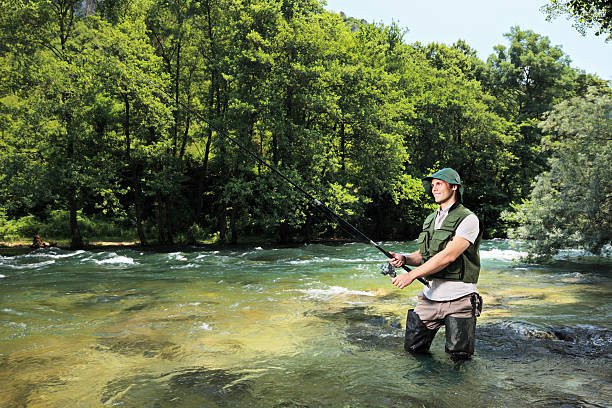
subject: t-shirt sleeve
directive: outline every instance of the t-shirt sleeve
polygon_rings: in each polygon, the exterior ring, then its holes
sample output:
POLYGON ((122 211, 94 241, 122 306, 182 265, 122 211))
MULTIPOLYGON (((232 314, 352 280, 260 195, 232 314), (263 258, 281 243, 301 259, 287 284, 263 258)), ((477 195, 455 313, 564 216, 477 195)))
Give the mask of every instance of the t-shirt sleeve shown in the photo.
POLYGON ((469 214, 458 226, 455 235, 466 239, 473 244, 477 238, 479 233, 479 220, 475 214, 469 214))

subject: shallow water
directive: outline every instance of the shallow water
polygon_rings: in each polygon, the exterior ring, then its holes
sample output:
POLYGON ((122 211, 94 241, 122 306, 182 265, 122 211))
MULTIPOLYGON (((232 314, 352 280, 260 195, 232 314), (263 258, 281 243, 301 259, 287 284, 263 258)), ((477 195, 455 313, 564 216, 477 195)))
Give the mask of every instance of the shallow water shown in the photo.
MULTIPOLYGON (((377 250, 364 244, 306 245, 293 248, 251 248, 216 251, 194 248, 184 252, 162 253, 121 250, 114 252, 67 251, 53 248, 16 256, 0 256, 0 407, 248 407, 515 407, 605 407, 612 401, 612 266, 569 260, 549 266, 519 264, 512 260, 522 254, 507 241, 485 241, 482 248, 483 269, 478 286, 486 304, 477 328, 476 354, 471 361, 455 363, 445 354, 443 329, 432 344, 432 356, 411 356, 403 351, 403 328, 406 311, 415 304, 420 283, 400 291, 378 272, 383 260, 377 250)), ((383 243, 387 249, 406 252, 416 249, 415 243, 383 243)))

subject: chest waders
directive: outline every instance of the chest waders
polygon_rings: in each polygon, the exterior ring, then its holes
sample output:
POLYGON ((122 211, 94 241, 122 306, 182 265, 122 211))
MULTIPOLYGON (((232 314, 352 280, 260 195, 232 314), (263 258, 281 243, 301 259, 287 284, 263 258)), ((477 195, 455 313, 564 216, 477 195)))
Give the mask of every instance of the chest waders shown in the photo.
MULTIPOLYGON (((482 299, 479 294, 473 293, 466 296, 470 298, 471 310, 471 317, 464 318, 452 316, 453 311, 442 319, 445 326, 445 350, 454 360, 469 359, 474 352, 476 319, 482 308, 482 299)), ((435 213, 431 215, 425 220, 422 231, 419 237, 419 249, 423 258, 424 262, 445 248, 455 234, 457 227, 472 212, 456 202, 451 208, 440 229, 434 231, 435 213)), ((477 283, 480 268, 479 247, 482 235, 482 227, 479 234, 475 242, 460 256, 446 268, 431 276, 439 279, 458 280, 468 283, 477 283)), ((441 324, 434 329, 429 329, 412 308, 407 314, 404 349, 413 353, 428 353, 432 342, 441 324)))
MULTIPOLYGON (((465 318, 455 317, 451 315, 447 315, 442 319, 445 326, 445 351, 450 354, 453 360, 469 359, 474 352, 476 318, 480 314, 482 307, 482 299, 478 293, 473 293, 466 296, 470 299, 472 316, 465 318)), ((441 325, 433 329, 429 329, 421 319, 418 314, 412 309, 407 312, 405 339, 404 346, 406 351, 417 354, 427 354, 434 338, 441 325)))

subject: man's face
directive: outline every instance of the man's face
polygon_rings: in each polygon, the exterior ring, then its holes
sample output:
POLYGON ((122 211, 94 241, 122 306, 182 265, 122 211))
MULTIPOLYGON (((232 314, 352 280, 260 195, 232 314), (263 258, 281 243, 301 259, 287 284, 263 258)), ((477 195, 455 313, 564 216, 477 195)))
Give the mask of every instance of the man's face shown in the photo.
POLYGON ((454 198, 454 193, 458 187, 455 185, 451 186, 449 183, 442 180, 437 179, 433 179, 431 183, 432 191, 436 203, 440 204, 444 204, 448 202, 454 198))

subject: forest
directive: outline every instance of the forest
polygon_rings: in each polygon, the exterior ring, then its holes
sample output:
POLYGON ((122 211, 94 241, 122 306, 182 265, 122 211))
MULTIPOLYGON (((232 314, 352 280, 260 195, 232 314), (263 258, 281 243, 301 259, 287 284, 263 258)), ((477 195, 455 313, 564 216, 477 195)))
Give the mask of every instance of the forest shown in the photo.
POLYGON ((435 206, 423 191, 420 178, 445 166, 458 170, 465 186, 465 204, 481 218, 486 238, 507 237, 531 238, 551 233, 540 253, 568 244, 558 236, 573 236, 571 244, 599 252, 612 241, 612 130, 612 90, 609 83, 572 65, 570 57, 545 36, 521 27, 507 27, 506 42, 495 47, 485 61, 464 41, 447 44, 411 42, 409 32, 394 24, 375 23, 326 11, 318 0, 8 0, 0 5, 0 240, 29 238, 38 233, 47 239, 66 239, 74 249, 95 238, 119 238, 147 245, 264 242, 290 243, 352 238, 305 197, 236 145, 235 139, 374 239, 414 239, 424 218, 435 206))

